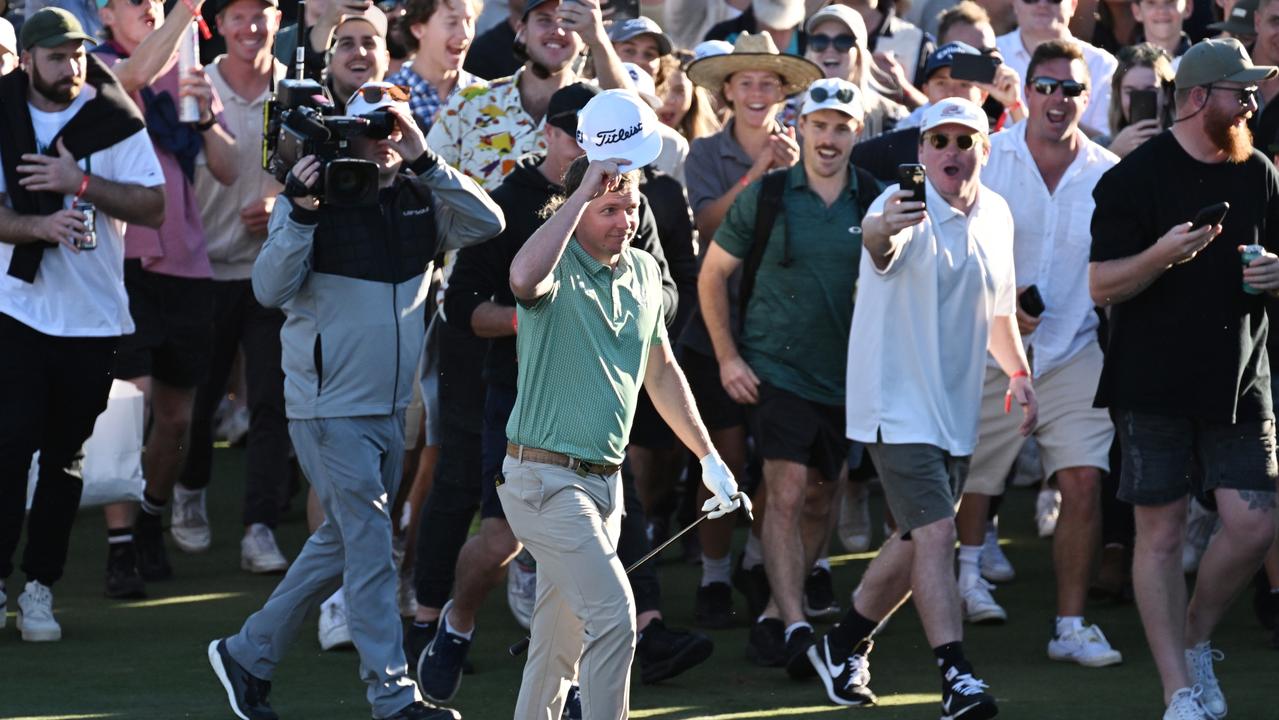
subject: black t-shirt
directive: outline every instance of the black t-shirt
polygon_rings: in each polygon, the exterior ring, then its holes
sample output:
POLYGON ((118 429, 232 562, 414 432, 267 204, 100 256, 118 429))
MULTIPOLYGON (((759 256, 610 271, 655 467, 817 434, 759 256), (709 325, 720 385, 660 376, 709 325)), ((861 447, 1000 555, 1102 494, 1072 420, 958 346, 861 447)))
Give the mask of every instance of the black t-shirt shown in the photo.
POLYGON ((1109 344, 1096 398, 1096 406, 1227 423, 1273 418, 1267 346, 1268 327, 1264 297, 1243 292, 1240 245, 1259 243, 1272 252, 1279 250, 1279 175, 1269 160, 1256 150, 1243 164, 1206 164, 1189 157, 1169 130, 1141 145, 1102 177, 1094 190, 1091 261, 1098 262, 1130 257, 1147 249, 1174 225, 1190 221, 1199 209, 1227 200, 1232 207, 1223 223, 1223 232, 1192 260, 1174 266, 1134 297, 1112 306, 1109 344))

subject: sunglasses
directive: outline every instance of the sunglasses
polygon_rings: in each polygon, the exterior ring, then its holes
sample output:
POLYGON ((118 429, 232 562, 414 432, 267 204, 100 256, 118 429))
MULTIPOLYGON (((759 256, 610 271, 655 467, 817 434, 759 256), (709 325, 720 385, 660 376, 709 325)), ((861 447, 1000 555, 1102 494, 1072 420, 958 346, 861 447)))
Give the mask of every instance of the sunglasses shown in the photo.
POLYGON ((808 47, 815 52, 823 52, 829 47, 833 45, 836 51, 841 52, 847 52, 855 46, 856 42, 856 38, 850 34, 840 34, 832 37, 824 34, 814 34, 808 36, 808 47))
POLYGON ((1241 108, 1250 108, 1253 103, 1256 102, 1256 95, 1259 89, 1255 86, 1241 88, 1216 85, 1211 84, 1206 86, 1209 92, 1214 90, 1218 90, 1235 95, 1237 102, 1241 108))
MULTIPOLYGON (((943 150, 947 148, 951 140, 951 137, 938 133, 928 133, 923 137, 935 150, 943 150)), ((956 147, 961 151, 966 152, 972 149, 977 143, 978 134, 970 134, 960 135, 953 137, 956 147)))
POLYGON ((139 7, 145 4, 159 4, 162 0, 127 0, 128 4, 134 7, 139 7))
POLYGON ((1029 82, 1037 93, 1047 96, 1052 95, 1060 85, 1064 97, 1079 97, 1087 88, 1087 83, 1070 80, 1062 80, 1046 77, 1036 77, 1029 82))
POLYGON ((376 104, 382 101, 386 97, 395 102, 407 102, 410 98, 410 93, 408 88, 398 85, 393 85, 389 87, 368 86, 359 88, 356 92, 359 95, 366 101, 371 104, 376 104))
POLYGON ((843 87, 833 93, 829 91, 826 87, 818 86, 809 89, 809 95, 812 100, 817 103, 822 103, 833 97, 838 101, 842 103, 851 103, 855 96, 854 89, 847 87, 843 87))

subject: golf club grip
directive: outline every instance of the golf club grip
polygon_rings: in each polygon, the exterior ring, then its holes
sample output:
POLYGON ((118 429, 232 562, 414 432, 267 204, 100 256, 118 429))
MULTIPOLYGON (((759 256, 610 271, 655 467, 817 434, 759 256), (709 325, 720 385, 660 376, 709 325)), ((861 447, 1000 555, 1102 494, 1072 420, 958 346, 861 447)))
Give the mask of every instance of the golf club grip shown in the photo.
POLYGON ((526 636, 510 646, 508 649, 509 654, 513 657, 518 657, 526 652, 530 643, 530 636, 526 636))

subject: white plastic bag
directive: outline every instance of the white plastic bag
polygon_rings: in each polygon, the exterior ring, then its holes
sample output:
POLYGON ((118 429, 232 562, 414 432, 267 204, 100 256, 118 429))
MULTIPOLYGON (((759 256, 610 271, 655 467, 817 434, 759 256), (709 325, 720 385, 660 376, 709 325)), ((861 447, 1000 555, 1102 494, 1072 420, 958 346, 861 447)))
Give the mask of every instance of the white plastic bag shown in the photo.
MULTIPOLYGON (((141 460, 143 433, 144 402, 142 392, 130 383, 114 379, 110 392, 106 410, 98 416, 92 434, 83 447, 84 457, 81 464, 81 474, 84 484, 80 507, 89 507, 124 501, 141 501, 144 484, 141 460)), ((39 451, 34 456, 29 472, 27 506, 29 510, 38 479, 39 451)))

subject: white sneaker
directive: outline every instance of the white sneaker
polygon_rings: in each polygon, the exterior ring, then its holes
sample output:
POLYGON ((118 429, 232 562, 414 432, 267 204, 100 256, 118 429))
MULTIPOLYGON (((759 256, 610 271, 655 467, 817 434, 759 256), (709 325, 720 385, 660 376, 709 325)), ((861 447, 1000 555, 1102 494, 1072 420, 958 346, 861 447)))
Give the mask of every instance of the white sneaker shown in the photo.
POLYGON ((263 574, 284 572, 288 567, 288 562, 279 549, 272 531, 265 524, 255 523, 249 526, 248 531, 241 541, 241 568, 252 573, 263 574))
POLYGON ((859 553, 869 551, 872 541, 872 527, 868 502, 869 492, 868 483, 862 482, 853 483, 849 482, 842 487, 837 528, 837 534, 846 550, 851 553, 859 553))
POLYGON ((1199 564, 1213 534, 1221 524, 1217 513, 1205 507, 1193 497, 1188 504, 1182 556, 1182 566, 1184 574, 1191 574, 1197 572, 1199 564))
POLYGON ((176 485, 173 492, 173 499, 170 532, 175 544, 183 551, 189 553, 200 553, 208 550, 211 545, 211 531, 207 511, 205 489, 191 490, 176 485))
POLYGON ((1035 518, 1039 537, 1044 538, 1051 537, 1055 532, 1061 505, 1061 494, 1057 488, 1045 487, 1039 491, 1036 502, 1035 518))
POLYGON ((62 633, 61 628, 54 618, 52 604, 53 599, 50 588, 35 581, 28 581, 25 586, 24 592, 18 596, 17 626, 24 641, 33 642, 45 642, 60 641, 62 633))
POLYGON ((245 439, 250 429, 250 415, 247 407, 238 407, 232 406, 224 416, 214 435, 223 439, 231 446, 239 446, 245 439))
POLYGON ((999 545, 997 526, 991 522, 987 527, 979 560, 980 573, 983 578, 992 582, 1009 582, 1015 578, 1015 570, 999 545))
POLYGON ((508 566, 507 579, 507 594, 508 604, 514 617, 523 628, 529 629, 536 599, 536 562, 524 548, 508 566))
POLYGON ((1185 650, 1185 657, 1192 681, 1203 690, 1199 701, 1208 717, 1218 720, 1227 716, 1227 705, 1214 671, 1213 662, 1224 660, 1224 652, 1212 649, 1209 642, 1203 642, 1190 649, 1185 650))
POLYGON ((1163 720, 1210 720, 1211 716, 1205 711, 1199 700, 1202 694, 1202 688, 1196 687, 1194 688, 1183 688, 1175 692, 1163 716, 1163 720))
POLYGON ((1086 625, 1054 638, 1048 643, 1048 656, 1054 660, 1072 662, 1088 667, 1102 667, 1122 663, 1122 656, 1120 652, 1113 649, 1098 626, 1094 625, 1086 625))
POLYGON ((995 587, 984 579, 978 578, 966 587, 960 588, 963 607, 964 621, 975 624, 994 624, 1003 623, 1007 618, 1006 612, 993 598, 991 590, 995 587))
POLYGON ((321 648, 326 651, 346 647, 352 647, 353 643, 348 624, 344 595, 340 589, 321 605, 318 627, 318 637, 321 648))

